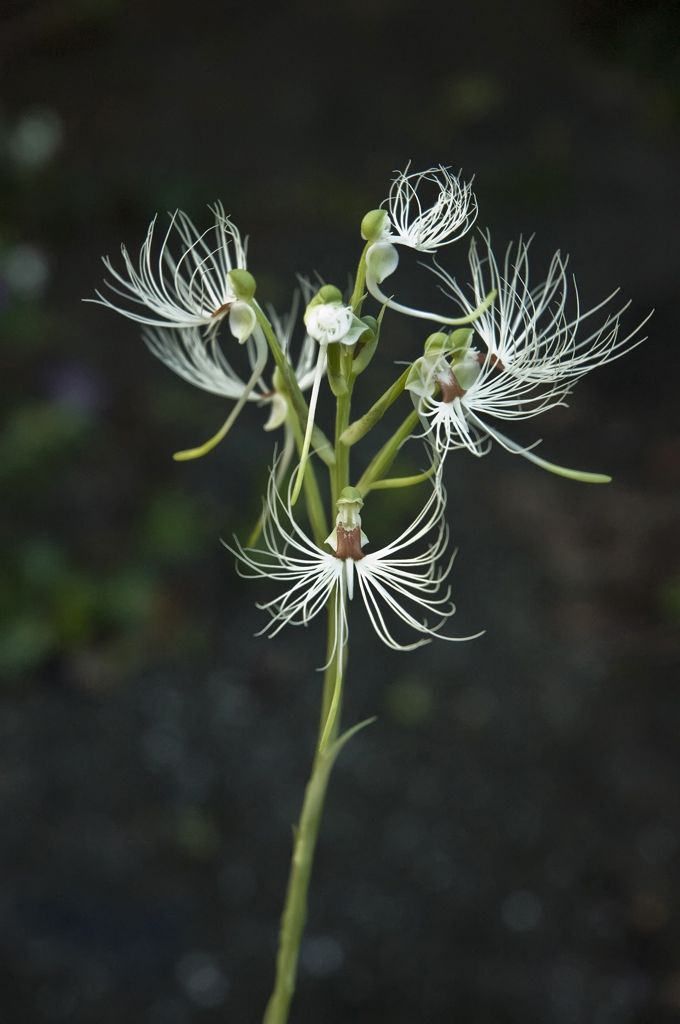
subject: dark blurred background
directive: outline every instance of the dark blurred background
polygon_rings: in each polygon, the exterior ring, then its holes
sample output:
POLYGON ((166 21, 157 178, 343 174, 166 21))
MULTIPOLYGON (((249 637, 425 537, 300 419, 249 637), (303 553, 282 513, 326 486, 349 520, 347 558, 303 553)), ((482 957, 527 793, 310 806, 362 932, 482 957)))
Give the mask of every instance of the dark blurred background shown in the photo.
MULTIPOLYGON (((101 284, 100 255, 138 246, 153 213, 180 207, 207 224, 206 204, 220 197, 250 240, 260 295, 286 307, 299 270, 343 284, 359 253, 358 220, 383 199, 394 168, 445 162, 474 175, 482 215, 498 243, 535 232, 535 273, 557 246, 569 252, 586 303, 620 287, 632 303, 627 328, 655 308, 647 345, 579 385, 571 405, 514 434, 525 441, 542 435, 547 458, 614 473, 614 485, 595 489, 556 478, 504 453, 452 458, 449 475, 459 633, 488 630, 481 640, 396 656, 382 648, 355 608, 346 722, 376 713, 380 720, 348 747, 337 766, 321 838, 294 1022, 656 1024, 680 1020, 679 541, 680 434, 677 417, 678 136, 680 119, 679 6, 671 1, 559 0, 435 4, 410 0, 262 3, 95 0, 2 0, 0 7, 0 333, 2 338, 0 736, 0 1021, 4 1024, 174 1024, 259 1021, 269 989, 291 837, 311 756, 319 701, 323 627, 255 640, 263 619, 253 602, 269 591, 240 581, 218 539, 248 528, 256 514, 272 441, 262 430, 263 410, 248 409, 231 439, 201 463, 176 465, 169 454, 209 436, 225 416, 224 404, 177 379, 145 350, 134 324, 80 300, 101 284)), ((422 335, 392 317, 370 391, 391 378, 390 359, 411 356, 422 335)), ((437 296, 414 260, 402 294, 437 296)), ((404 522, 411 495, 374 507, 404 522)), ((445 255, 447 267, 464 271, 464 246, 445 255)))

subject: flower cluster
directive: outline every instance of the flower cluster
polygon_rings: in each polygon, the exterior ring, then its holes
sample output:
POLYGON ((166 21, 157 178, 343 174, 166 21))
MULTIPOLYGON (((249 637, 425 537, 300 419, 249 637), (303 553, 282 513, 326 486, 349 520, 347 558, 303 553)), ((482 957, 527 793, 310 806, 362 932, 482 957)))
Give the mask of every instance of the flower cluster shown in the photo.
POLYGON ((610 307, 615 294, 584 310, 567 272, 567 259, 555 252, 538 284, 530 271, 530 243, 521 239, 496 256, 488 231, 470 239, 468 250, 468 282, 462 282, 437 262, 437 253, 469 233, 479 210, 470 184, 446 166, 418 172, 398 171, 383 204, 365 215, 360 225, 365 244, 350 296, 331 284, 302 283, 304 336, 295 359, 292 340, 298 318, 299 295, 285 319, 257 303, 243 238, 220 204, 212 206, 213 224, 201 234, 184 212, 175 212, 159 246, 155 244, 155 217, 135 262, 123 246, 123 271, 105 259, 114 301, 97 292, 96 301, 145 326, 144 339, 149 349, 185 381, 235 403, 223 427, 205 445, 179 453, 176 458, 195 458, 216 447, 248 402, 270 407, 265 429, 285 428, 286 441, 270 475, 262 519, 251 545, 232 545, 242 574, 283 583, 283 591, 262 606, 271 616, 264 632, 275 636, 285 625, 307 625, 323 607, 333 611, 335 650, 347 641, 347 607, 357 590, 376 635, 391 648, 408 651, 435 637, 454 638, 441 631, 454 610, 447 581, 452 562, 447 556, 446 494, 442 480, 445 460, 458 448, 482 457, 494 442, 552 472, 586 482, 605 482, 609 477, 554 465, 536 454, 535 444, 524 448, 505 435, 497 424, 534 417, 565 403, 577 381, 593 369, 613 361, 643 341, 639 327, 625 334, 619 326, 627 305, 610 307), (405 371, 359 420, 349 422, 353 387, 380 347, 386 310, 438 327, 420 343, 405 371), (371 491, 426 483, 430 493, 409 525, 383 547, 367 553, 360 512, 371 491), (448 308, 441 314, 403 304, 382 289, 397 268, 403 248, 434 257, 430 267, 448 308), (376 452, 354 485, 350 473, 350 451, 406 392, 413 407, 391 438, 376 452), (389 476, 403 444, 410 436, 426 441, 426 471, 410 477, 389 476), (332 445, 316 421, 324 378, 336 400, 335 440, 332 445), (334 530, 327 536, 328 520, 316 475, 318 455, 328 467, 334 530), (223 323, 245 352, 245 371, 238 371, 220 331, 223 323), (362 312, 368 294, 379 303, 377 318, 362 312), (417 636, 408 641, 394 635, 397 623, 417 636), (304 490, 306 517, 295 504, 304 490), (298 464, 288 473, 296 447, 298 464))

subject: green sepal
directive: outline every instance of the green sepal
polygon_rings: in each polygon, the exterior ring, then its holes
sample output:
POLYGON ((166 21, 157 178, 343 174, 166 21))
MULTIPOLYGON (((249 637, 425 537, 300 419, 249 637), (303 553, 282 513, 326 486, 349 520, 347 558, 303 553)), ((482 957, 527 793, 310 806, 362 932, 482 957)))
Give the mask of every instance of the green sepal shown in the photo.
POLYGON ((452 359, 451 368, 457 382, 461 388, 465 391, 469 390, 479 377, 481 371, 481 367, 476 353, 468 351, 462 354, 458 354, 452 359))
POLYGON ((472 338, 474 334, 474 330, 466 327, 454 330, 449 336, 448 350, 452 355, 459 356, 465 354, 469 348, 472 338))
POLYGON ((440 331, 429 335, 424 344, 424 356, 433 357, 449 354, 459 357, 467 352, 474 332, 472 329, 466 327, 457 329, 449 334, 440 331))
POLYGON ((388 215, 386 211, 382 209, 375 209, 368 212, 363 218, 361 222, 361 235, 363 239, 370 242, 374 242, 381 238, 384 233, 388 220, 388 215))
POLYGON ((450 336, 444 332, 434 332, 426 338, 423 349, 424 355, 428 357, 438 357, 444 355, 450 350, 449 346, 450 342, 450 336))
POLYGON ((249 301, 254 297, 256 290, 256 280, 250 272, 244 269, 236 268, 228 272, 228 277, 237 298, 245 301, 249 301))
POLYGON ((352 371, 355 377, 363 372, 369 365, 375 353, 378 344, 380 332, 380 324, 378 320, 371 316, 365 316, 360 319, 366 326, 366 332, 360 337, 359 342, 362 343, 362 347, 354 359, 352 366, 352 371))
POLYGON ((331 390, 336 397, 342 397, 347 394, 348 388, 348 384, 347 379, 343 372, 343 356, 341 344, 331 344, 326 346, 327 370, 327 377, 331 390))
POLYGON ((426 398, 432 395, 435 389, 435 383, 434 370, 442 356, 432 357, 424 356, 415 360, 406 373, 404 388, 421 398, 426 398))
POLYGON ((349 485, 343 488, 337 501, 336 504, 357 504, 361 507, 363 504, 363 499, 360 493, 356 487, 349 485))
POLYGON ((307 308, 315 307, 315 306, 337 302, 342 303, 343 299, 342 292, 336 286, 330 285, 323 285, 309 302, 307 308))

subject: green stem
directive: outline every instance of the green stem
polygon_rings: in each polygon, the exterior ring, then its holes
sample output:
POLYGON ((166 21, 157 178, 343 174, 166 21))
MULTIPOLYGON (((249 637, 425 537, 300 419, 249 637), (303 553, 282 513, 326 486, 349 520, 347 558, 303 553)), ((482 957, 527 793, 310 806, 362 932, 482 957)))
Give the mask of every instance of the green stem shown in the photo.
POLYGON ((200 458, 212 450, 226 437, 252 393, 265 367, 267 356, 267 350, 264 346, 257 359, 250 378, 244 388, 241 396, 223 425, 209 440, 199 447, 180 451, 173 454, 173 460, 178 461, 185 461, 200 458))
POLYGON ((356 315, 360 316, 365 291, 366 271, 366 255, 371 243, 367 242, 362 251, 357 270, 353 291, 349 303, 352 307, 356 315))
POLYGON ((494 303, 497 293, 494 288, 471 313, 461 317, 444 317, 434 313, 419 310, 413 307, 409 307, 397 302, 382 292, 376 281, 368 278, 368 291, 377 301, 394 311, 418 318, 434 322, 441 325, 457 326, 472 323, 482 315, 494 303))
POLYGON ((379 490, 404 488, 417 485, 431 478, 434 472, 434 467, 431 468, 418 474, 407 477, 393 478, 386 478, 373 481, 368 488, 371 490, 379 490))
POLYGON ((352 423, 343 433, 339 440, 346 446, 352 446, 364 437, 383 416, 387 410, 402 394, 411 369, 410 365, 362 417, 352 423))
POLYGON ((414 410, 403 422, 394 434, 383 446, 371 462, 357 483, 356 486, 362 495, 369 492, 375 480, 383 479, 391 467, 402 445, 412 433, 419 422, 418 413, 414 410))
MULTIPOLYGON (((328 527, 318 483, 313 465, 310 459, 305 473, 303 484, 306 506, 315 540, 321 546, 328 535, 328 527)), ((298 451, 302 452, 304 440, 301 426, 296 416, 290 414, 288 418, 298 451)))
POLYGON ((295 989, 299 951, 307 915, 308 893, 315 851, 328 783, 333 765, 340 750, 354 729, 337 740, 344 669, 344 651, 339 650, 335 633, 337 620, 335 602, 344 600, 344 594, 338 591, 329 600, 328 611, 329 621, 328 644, 329 663, 325 673, 323 707, 315 757, 294 839, 293 851, 285 903, 281 921, 274 988, 264 1015, 263 1024, 286 1024, 295 989))
MULTIPOLYGON (((253 301, 252 304, 258 323, 263 331, 276 364, 282 375, 294 409, 295 415, 304 430, 307 423, 309 411, 292 368, 285 354, 282 350, 275 333, 267 317, 257 302, 253 301)), ((312 434, 312 443, 316 452, 322 460, 330 467, 334 465, 334 455, 329 441, 318 427, 314 426, 312 434)))
MULTIPOLYGON (((343 745, 356 729, 351 730, 338 740, 346 657, 346 650, 341 647, 337 631, 340 618, 338 602, 345 602, 344 587, 337 586, 328 603, 327 665, 324 682, 321 714, 315 759, 305 793, 301 814, 296 831, 285 903, 281 921, 274 988, 265 1012, 263 1024, 286 1024, 295 988, 299 951, 307 914, 308 892, 317 840, 328 782, 334 761, 343 745)), ((342 349, 342 368, 348 382, 347 394, 336 396, 335 462, 331 472, 331 489, 333 501, 349 481, 349 450, 338 442, 349 421, 353 379, 351 373, 353 349, 342 349)), ((301 440, 302 429, 299 422, 292 426, 301 440)), ((305 487, 312 467, 308 466, 305 476, 305 487)))
POLYGON ((335 464, 332 474, 332 506, 335 510, 335 504, 343 488, 349 484, 349 448, 340 441, 342 434, 346 431, 350 417, 353 380, 350 375, 351 371, 352 350, 348 349, 342 352, 342 357, 348 365, 348 382, 346 394, 336 397, 335 450, 335 464))

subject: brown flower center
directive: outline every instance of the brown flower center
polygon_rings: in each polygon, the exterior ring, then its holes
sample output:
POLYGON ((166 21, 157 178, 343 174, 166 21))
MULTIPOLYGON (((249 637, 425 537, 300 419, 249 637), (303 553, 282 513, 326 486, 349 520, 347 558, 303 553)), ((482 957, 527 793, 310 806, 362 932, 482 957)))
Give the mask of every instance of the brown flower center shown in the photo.
POLYGON ((233 303, 229 302, 222 305, 218 308, 212 312, 211 317, 216 318, 226 313, 230 310, 232 304, 233 303))
POLYGON ((452 371, 450 376, 442 376, 437 379, 440 387, 443 402, 450 403, 457 398, 462 398, 466 393, 457 380, 452 371))
POLYGON ((498 357, 493 355, 489 356, 484 353, 477 353, 477 360, 481 366, 488 358, 488 362, 491 368, 501 370, 505 369, 504 365, 498 357))
POLYGON ((357 561, 363 558, 364 554, 361 547, 361 527, 356 527, 348 530, 341 525, 337 525, 336 530, 336 557, 342 560, 350 559, 357 561))

